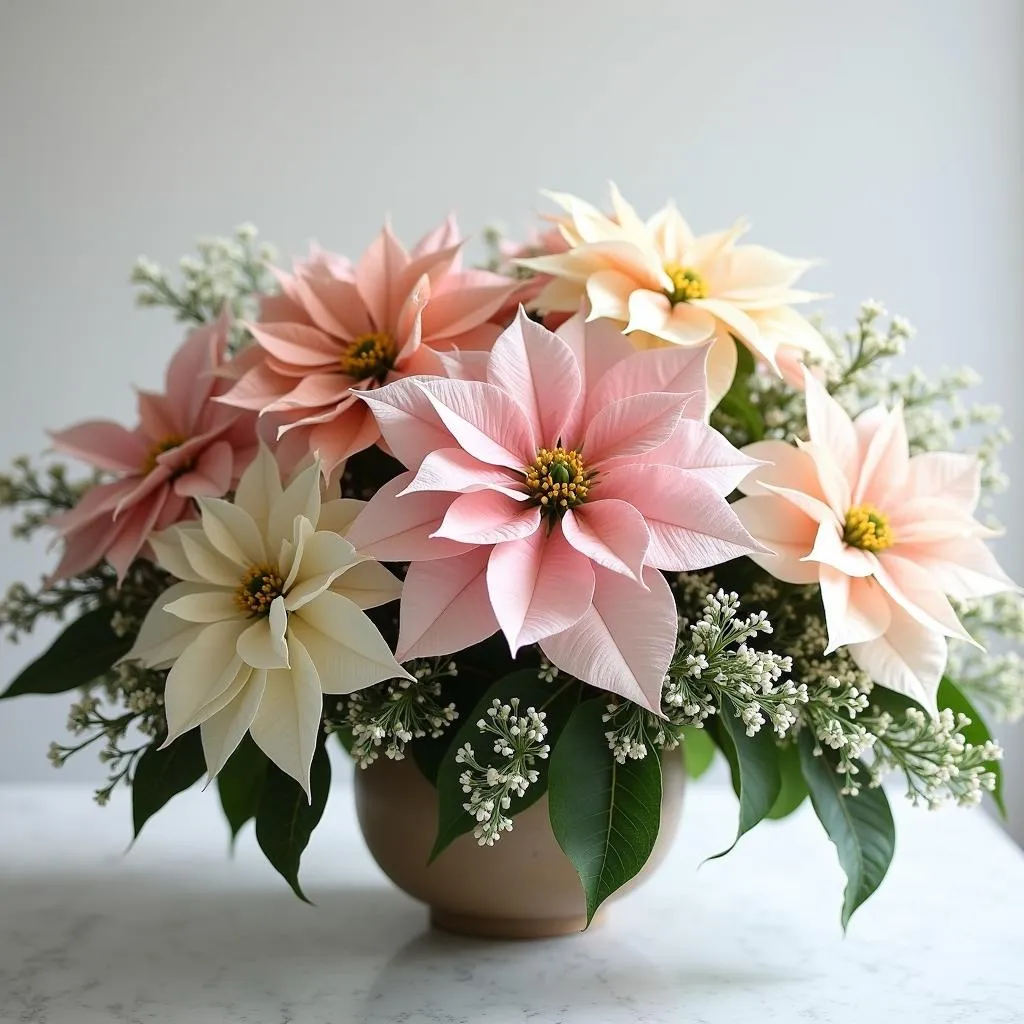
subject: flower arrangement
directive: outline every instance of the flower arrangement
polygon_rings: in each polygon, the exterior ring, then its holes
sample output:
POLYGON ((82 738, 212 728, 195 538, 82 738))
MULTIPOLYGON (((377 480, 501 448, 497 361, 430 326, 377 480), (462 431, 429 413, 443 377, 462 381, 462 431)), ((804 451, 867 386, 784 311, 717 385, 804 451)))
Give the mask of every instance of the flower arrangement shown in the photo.
POLYGON ((408 251, 387 227, 356 262, 316 248, 285 272, 247 226, 182 261, 180 282, 144 259, 133 271, 140 305, 167 308, 190 327, 158 393, 140 392, 136 427, 95 420, 52 434, 53 449, 92 466, 93 474, 73 480, 62 463, 21 460, 0 481, 0 503, 19 512, 16 536, 51 528, 64 543, 60 563, 35 591, 16 583, 0 608, 0 621, 12 643, 48 616, 68 622, 52 646, 12 682, 2 697, 80 691, 68 718, 73 741, 51 745, 54 765, 93 745, 110 771, 100 804, 121 784, 131 787, 135 833, 173 797, 206 777, 215 784, 233 837, 250 820, 266 856, 300 897, 299 861, 329 797, 329 743, 343 745, 361 770, 408 757, 438 792, 435 857, 467 833, 483 848, 502 842, 521 812, 547 794, 551 832, 579 875, 588 917, 645 865, 658 835, 665 764, 680 755, 695 779, 721 754, 740 802, 737 838, 765 819, 785 818, 809 798, 848 875, 843 924, 882 882, 894 850, 894 825, 882 779, 896 773, 915 803, 975 805, 987 791, 1000 803, 1000 752, 983 719, 1024 716, 1024 675, 1018 655, 997 650, 1024 637, 1021 595, 986 546, 999 527, 977 516, 1001 485, 999 410, 962 405, 970 374, 898 376, 891 367, 913 330, 870 301, 845 335, 821 329, 798 310, 819 297, 797 286, 812 265, 742 241, 747 224, 698 237, 672 204, 644 221, 613 187, 608 214, 565 194, 533 243, 514 244, 492 232, 487 266, 465 267, 462 236, 451 217, 408 251))

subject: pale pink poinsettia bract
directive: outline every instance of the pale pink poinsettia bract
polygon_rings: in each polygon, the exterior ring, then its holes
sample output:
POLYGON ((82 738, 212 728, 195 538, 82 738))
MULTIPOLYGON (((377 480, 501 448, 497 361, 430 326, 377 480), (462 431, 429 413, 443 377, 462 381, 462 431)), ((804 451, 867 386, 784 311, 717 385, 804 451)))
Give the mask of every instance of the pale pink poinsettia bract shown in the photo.
POLYGON ((235 483, 258 449, 254 415, 219 404, 212 399, 225 387, 219 375, 225 366, 229 323, 225 316, 194 331, 176 352, 166 371, 165 392, 138 391, 139 423, 133 430, 107 420, 87 421, 51 435, 55 450, 81 460, 117 478, 90 488, 74 508, 51 521, 64 541, 64 554, 53 576, 59 579, 76 575, 106 558, 122 579, 153 533, 196 515, 195 498, 223 496, 235 483))
POLYGON ((408 378, 362 396, 375 415, 389 448, 409 469, 377 493, 354 523, 348 536, 357 549, 379 559, 411 562, 402 597, 398 659, 453 653, 502 630, 513 652, 536 642, 554 665, 579 678, 656 710, 677 636, 675 601, 661 570, 682 571, 704 568, 758 549, 724 499, 755 464, 705 424, 704 349, 673 349, 639 352, 609 323, 585 324, 581 313, 553 334, 521 313, 497 341, 477 380, 408 378))
POLYGON ((994 535, 973 517, 980 498, 980 466, 975 456, 931 451, 910 457, 903 409, 872 408, 854 420, 809 372, 806 387, 809 442, 766 441, 744 448, 745 454, 767 462, 739 486, 748 495, 732 506, 748 530, 773 552, 751 556, 778 579, 798 584, 820 583, 829 637, 828 653, 845 646, 858 665, 877 683, 911 697, 934 712, 938 687, 947 662, 947 637, 970 641, 947 596, 964 600, 1015 589, 983 540, 994 535))

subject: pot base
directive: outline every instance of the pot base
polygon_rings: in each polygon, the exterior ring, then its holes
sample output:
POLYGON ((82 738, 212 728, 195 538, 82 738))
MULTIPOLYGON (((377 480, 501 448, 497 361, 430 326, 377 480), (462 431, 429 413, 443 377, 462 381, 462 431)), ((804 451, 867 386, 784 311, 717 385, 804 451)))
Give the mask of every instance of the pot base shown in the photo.
MULTIPOLYGON (((449 933, 486 939, 511 940, 524 940, 562 937, 583 932, 586 927, 586 915, 575 915, 564 917, 513 918, 455 913, 434 907, 430 911, 430 920, 432 927, 449 933)), ((600 926, 604 916, 598 913, 591 925, 591 929, 600 926)))

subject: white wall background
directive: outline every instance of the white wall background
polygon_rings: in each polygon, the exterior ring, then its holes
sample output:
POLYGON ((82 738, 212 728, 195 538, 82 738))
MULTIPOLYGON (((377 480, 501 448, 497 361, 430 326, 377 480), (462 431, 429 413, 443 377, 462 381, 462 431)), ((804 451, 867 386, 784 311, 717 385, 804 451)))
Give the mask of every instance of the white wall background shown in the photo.
MULTIPOLYGON (((0 463, 45 445, 44 430, 98 414, 132 420, 132 383, 156 387, 179 331, 160 314, 133 310, 125 276, 138 253, 167 262, 190 250, 194 239, 251 219, 288 254, 304 251, 309 237, 355 255, 391 212, 398 232, 410 241, 454 207, 470 230, 502 218, 517 230, 527 226, 541 186, 573 191, 600 203, 610 177, 647 213, 673 195, 698 229, 720 228, 744 213, 755 223, 752 239, 793 255, 826 257, 808 285, 837 295, 827 310, 844 325, 864 296, 880 297, 919 326, 913 358, 927 368, 972 361, 986 377, 982 398, 1007 404, 1010 424, 1019 434, 1024 263, 1024 48, 1020 0, 862 0, 850 4, 815 0, 556 0, 491 3, 401 0, 176 0, 0 0, 0 463)), ((0 779, 97 778, 101 768, 86 754, 56 775, 44 759, 48 741, 63 734, 64 700, 24 698, 0 707, 0 779)), ((1016 529, 999 547, 1009 571, 1024 580, 1024 527, 1013 513, 1024 494, 1024 472, 1000 509, 1016 529)), ((3 541, 0 582, 36 577, 48 566, 43 550, 3 541)), ((1009 763, 1018 834, 1024 837, 1024 752, 1017 746, 1009 763)), ((21 648, 0 647, 0 677, 6 679, 48 640, 42 634, 21 648)))

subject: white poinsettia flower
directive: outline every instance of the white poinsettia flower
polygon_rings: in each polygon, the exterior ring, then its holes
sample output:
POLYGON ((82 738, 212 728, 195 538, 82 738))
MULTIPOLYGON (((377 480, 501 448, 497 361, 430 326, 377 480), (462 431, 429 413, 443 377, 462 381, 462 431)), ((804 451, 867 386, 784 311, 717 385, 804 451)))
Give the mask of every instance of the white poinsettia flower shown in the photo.
POLYGON ((160 565, 179 579, 154 603, 126 660, 138 660, 152 668, 170 668, 164 691, 169 743, 199 725, 209 776, 215 777, 248 730, 267 757, 309 791, 309 772, 320 729, 323 693, 344 694, 393 678, 412 678, 395 659, 385 640, 363 610, 398 598, 402 583, 374 560, 360 556, 342 535, 364 503, 346 499, 321 502, 319 463, 313 463, 284 488, 273 455, 264 445, 241 479, 233 501, 200 498, 201 521, 178 525, 150 540, 160 565))

